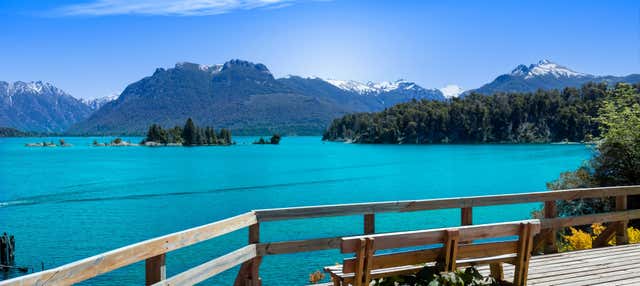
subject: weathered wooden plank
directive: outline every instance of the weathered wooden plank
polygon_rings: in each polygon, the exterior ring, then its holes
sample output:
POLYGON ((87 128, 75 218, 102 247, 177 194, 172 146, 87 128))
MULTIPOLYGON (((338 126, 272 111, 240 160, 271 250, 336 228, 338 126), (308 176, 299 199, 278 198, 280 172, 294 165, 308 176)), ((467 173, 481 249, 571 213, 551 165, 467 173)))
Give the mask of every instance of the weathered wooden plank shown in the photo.
POLYGON ((632 219, 636 219, 640 218, 640 210, 636 209, 636 210, 619 211, 606 213, 595 214, 578 216, 570 217, 563 217, 551 219, 541 219, 541 225, 543 229, 551 228, 553 229, 557 229, 565 227, 581 225, 589 225, 595 223, 599 223, 619 221, 627 221, 632 219))
POLYGON ((517 241, 501 241, 503 242, 477 243, 479 244, 461 245, 459 246, 458 255, 457 254, 458 259, 465 259, 481 257, 497 256, 502 255, 516 253, 517 249, 518 243, 517 241))
POLYGON ((145 264, 145 277, 146 285, 152 285, 162 280, 166 279, 166 254, 161 254, 156 256, 146 259, 145 264))
POLYGON ((256 244, 251 244, 246 246, 220 257, 214 259, 176 275, 166 280, 154 284, 154 286, 158 286, 163 285, 167 286, 172 285, 193 285, 240 264, 256 257, 256 244))
POLYGON ((640 195, 640 186, 622 186, 618 187, 607 187, 538 192, 516 194, 481 196, 437 199, 404 201, 364 203, 301 207, 259 210, 255 211, 259 221, 266 221, 335 216, 358 215, 387 212, 403 212, 457 208, 511 204, 552 201, 557 200, 572 200, 582 198, 593 198, 610 197, 624 195, 640 195))
POLYGON ((473 208, 471 207, 464 207, 466 208, 461 208, 461 225, 463 226, 468 225, 472 225, 473 223, 473 208))
MULTIPOLYGON (((234 284, 234 286, 261 286, 261 281, 259 275, 259 267, 262 261, 261 257, 259 254, 258 256, 249 261, 243 263, 240 268, 236 277, 234 284)), ((260 239, 260 226, 259 222, 249 226, 249 233, 248 244, 258 244, 260 239)))
POLYGON ((499 282, 502 281, 504 281, 504 274, 503 263, 499 262, 495 263, 491 263, 490 266, 490 275, 499 282))
MULTIPOLYGON (((557 253, 558 249, 556 243, 556 238, 557 234, 555 230, 551 229, 547 231, 546 230, 545 235, 542 239, 544 240, 544 250, 543 248, 544 253, 557 253)), ((548 201, 544 202, 544 218, 548 219, 552 218, 556 218, 558 216, 558 212, 557 207, 555 199, 554 201, 548 201)))
POLYGON ((375 214, 365 214, 364 217, 364 234, 371 234, 375 233, 375 214))
POLYGON ((209 224, 166 235, 116 249, 111 251, 51 269, 0 282, 1 286, 16 285, 68 285, 83 281, 107 272, 174 250, 235 231, 248 226, 257 222, 254 212, 248 212, 234 217, 209 224))
POLYGON ((267 255, 284 254, 293 253, 314 251, 334 249, 339 249, 341 243, 342 237, 333 237, 331 238, 323 238, 303 240, 289 241, 280 242, 260 243, 258 246, 258 254, 261 256, 267 255))
MULTIPOLYGON (((629 241, 627 232, 628 220, 624 220, 618 222, 616 226, 616 245, 623 245, 628 244, 629 241)), ((626 195, 616 196, 616 211, 622 211, 627 210, 627 206, 628 202, 626 195)))
POLYGON ((616 233, 618 229, 617 222, 613 222, 608 225, 594 240, 592 244, 594 248, 607 246, 609 241, 613 238, 616 233))
MULTIPOLYGON (((353 253, 357 248, 359 238, 372 237, 376 238, 375 250, 409 247, 416 246, 443 243, 445 238, 445 231, 455 229, 460 232, 460 239, 465 241, 489 238, 494 238, 518 235, 521 222, 508 222, 506 223, 501 223, 478 225, 463 226, 454 228, 445 228, 404 232, 400 232, 360 236, 346 237, 342 239, 341 248, 342 253, 353 253)), ((533 224, 533 229, 534 233, 538 233, 540 228, 538 220, 528 220, 522 222, 529 222, 533 224)))
POLYGON ((371 281, 372 259, 373 256, 375 251, 374 250, 374 246, 375 242, 374 238, 367 238, 366 240, 367 242, 365 252, 365 262, 363 274, 364 275, 363 279, 364 281, 363 285, 369 285, 371 281))
POLYGON ((362 286, 362 281, 364 274, 364 265, 366 257, 366 245, 367 240, 365 238, 361 238, 359 239, 358 240, 358 247, 356 251, 356 269, 353 284, 355 286, 362 286))
MULTIPOLYGON (((380 254, 373 257, 371 266, 371 270, 396 267, 407 265, 412 265, 436 261, 436 260, 442 253, 442 248, 433 248, 427 249, 400 252, 384 254, 380 254)), ((355 272, 356 266, 356 258, 348 258, 343 260, 343 266, 342 273, 351 273, 355 272)))
POLYGON ((444 270, 448 272, 454 271, 456 268, 456 263, 460 234, 459 230, 455 229, 445 230, 445 238, 443 255, 444 265, 444 270))

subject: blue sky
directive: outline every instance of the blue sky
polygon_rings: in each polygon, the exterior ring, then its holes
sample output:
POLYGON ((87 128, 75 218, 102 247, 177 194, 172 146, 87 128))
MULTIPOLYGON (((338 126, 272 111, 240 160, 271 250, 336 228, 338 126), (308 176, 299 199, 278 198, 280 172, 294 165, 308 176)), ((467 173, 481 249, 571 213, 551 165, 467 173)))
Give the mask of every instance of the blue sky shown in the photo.
POLYGON ((620 75, 640 72, 640 1, 381 1, 334 0, 330 1, 296 0, 95 0, 73 1, 1 0, 0 5, 0 81, 41 80, 50 82, 77 97, 92 98, 122 91, 127 85, 153 73, 156 67, 172 67, 176 62, 189 61, 205 64, 221 63, 236 58, 265 63, 277 77, 290 74, 328 78, 381 81, 402 78, 416 82, 425 87, 441 87, 454 83, 468 89, 477 87, 512 69, 519 63, 528 64, 547 58, 581 72, 620 75))

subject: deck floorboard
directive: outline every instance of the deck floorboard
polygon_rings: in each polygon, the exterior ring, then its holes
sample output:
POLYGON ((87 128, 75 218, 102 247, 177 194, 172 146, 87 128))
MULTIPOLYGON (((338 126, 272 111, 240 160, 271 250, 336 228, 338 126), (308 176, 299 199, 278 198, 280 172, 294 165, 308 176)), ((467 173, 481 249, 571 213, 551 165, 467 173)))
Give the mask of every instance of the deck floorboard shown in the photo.
MULTIPOLYGON (((616 246, 554 254, 533 256, 530 263, 527 285, 534 286, 545 286, 568 285, 574 286, 589 285, 640 285, 640 271, 636 270, 640 262, 640 244, 616 246)), ((506 280, 511 281, 513 277, 513 266, 505 265, 504 274, 506 280)), ((482 266, 478 269, 485 275, 489 274, 488 266, 482 266)))

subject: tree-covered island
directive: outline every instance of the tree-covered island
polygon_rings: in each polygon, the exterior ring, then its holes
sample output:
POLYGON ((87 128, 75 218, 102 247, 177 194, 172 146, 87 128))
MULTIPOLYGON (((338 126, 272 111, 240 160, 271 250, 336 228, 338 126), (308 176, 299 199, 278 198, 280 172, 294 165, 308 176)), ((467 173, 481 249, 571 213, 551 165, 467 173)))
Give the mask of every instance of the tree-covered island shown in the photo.
POLYGON ((256 141, 251 144, 260 145, 277 145, 280 143, 281 137, 279 134, 275 134, 268 140, 266 140, 262 137, 258 138, 260 139, 256 141))
POLYGON ((566 88, 562 90, 542 90, 532 93, 498 93, 490 96, 471 94, 463 98, 444 101, 415 100, 388 108, 381 112, 348 114, 333 121, 323 135, 323 140, 336 141, 347 141, 355 143, 402 144, 457 143, 537 143, 560 142, 589 142, 600 136, 600 123, 596 120, 599 110, 605 99, 630 87, 637 92, 640 88, 639 84, 632 86, 619 84, 612 88, 605 83, 588 83, 579 88, 566 88))
POLYGON ((217 132, 211 127, 198 127, 190 117, 183 127, 177 126, 165 130, 159 124, 154 124, 149 127, 146 138, 142 141, 142 145, 149 146, 224 146, 233 144, 231 133, 228 129, 221 128, 219 132, 217 132))

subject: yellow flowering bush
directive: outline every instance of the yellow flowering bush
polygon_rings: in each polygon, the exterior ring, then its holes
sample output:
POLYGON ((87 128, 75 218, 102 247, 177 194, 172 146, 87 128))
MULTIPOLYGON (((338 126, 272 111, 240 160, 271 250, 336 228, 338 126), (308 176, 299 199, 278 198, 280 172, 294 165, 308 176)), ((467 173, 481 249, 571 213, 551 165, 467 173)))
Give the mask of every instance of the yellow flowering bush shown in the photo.
MULTIPOLYGON (((560 246, 560 251, 571 251, 576 250, 591 249, 593 246, 593 241, 603 232, 606 227, 601 224, 591 224, 591 233, 586 232, 572 227, 569 228, 570 234, 566 235, 562 235, 562 242, 560 246)), ((627 232, 629 240, 629 243, 640 243, 640 230, 632 227, 627 228, 627 232)), ((615 237, 608 242, 609 245, 615 245, 615 237)))

